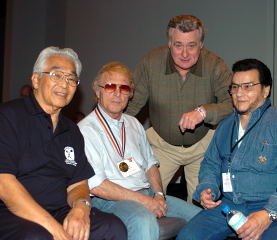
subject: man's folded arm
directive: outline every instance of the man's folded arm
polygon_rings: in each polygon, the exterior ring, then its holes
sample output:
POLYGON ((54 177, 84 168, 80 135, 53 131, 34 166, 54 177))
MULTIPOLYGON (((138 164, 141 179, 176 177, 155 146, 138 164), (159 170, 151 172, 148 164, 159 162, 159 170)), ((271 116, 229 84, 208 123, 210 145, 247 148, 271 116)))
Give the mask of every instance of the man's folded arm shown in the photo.
POLYGON ((60 225, 52 216, 35 201, 22 184, 18 181, 14 175, 10 174, 0 174, 0 198, 5 204, 10 211, 17 216, 36 223, 42 226, 47 229, 51 233, 52 233, 54 226, 60 225))

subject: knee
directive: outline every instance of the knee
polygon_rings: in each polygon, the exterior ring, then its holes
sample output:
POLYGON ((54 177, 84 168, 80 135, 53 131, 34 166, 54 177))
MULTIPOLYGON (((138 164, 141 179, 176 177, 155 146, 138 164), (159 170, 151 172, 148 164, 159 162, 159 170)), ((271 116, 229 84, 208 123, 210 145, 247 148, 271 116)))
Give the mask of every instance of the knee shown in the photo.
MULTIPOLYGON (((126 200, 128 201, 119 201, 117 205, 117 207, 115 213, 118 217, 120 217, 127 227, 129 236, 137 236, 136 238, 137 240, 139 235, 147 236, 151 236, 151 238, 149 237, 146 239, 158 239, 159 233, 159 226, 155 215, 150 211, 140 204, 136 203, 137 202, 126 200)), ((132 238, 130 237, 130 239, 134 239, 132 238)))
POLYGON ((134 227, 138 230, 142 232, 148 232, 152 234, 150 235, 157 235, 158 237, 159 231, 159 225, 156 217, 152 212, 145 208, 141 209, 138 209, 141 211, 136 211, 132 214, 130 216, 128 220, 131 223, 128 223, 129 227, 130 225, 134 227))
POLYGON ((118 239, 127 240, 127 231, 125 226, 123 222, 116 216, 114 214, 102 212, 96 208, 92 208, 90 216, 91 221, 90 236, 89 240, 98 240, 103 239, 107 240, 118 239))
POLYGON ((136 212, 133 213, 131 217, 130 221, 137 224, 138 225, 142 225, 142 227, 151 227, 153 224, 153 227, 158 226, 157 220, 155 216, 152 212, 147 209, 143 209, 143 210, 136 212))
MULTIPOLYGON (((127 230, 123 222, 116 216, 112 214, 110 214, 109 217, 109 221, 107 221, 105 222, 106 226, 105 230, 106 228, 105 235, 106 233, 105 239, 114 239, 127 240, 127 230)), ((103 225, 102 227, 104 227, 103 225)))
POLYGON ((24 228, 20 234, 21 235, 19 239, 24 240, 52 240, 53 238, 52 236, 46 229, 39 225, 35 223, 30 223, 29 225, 24 227, 24 228))

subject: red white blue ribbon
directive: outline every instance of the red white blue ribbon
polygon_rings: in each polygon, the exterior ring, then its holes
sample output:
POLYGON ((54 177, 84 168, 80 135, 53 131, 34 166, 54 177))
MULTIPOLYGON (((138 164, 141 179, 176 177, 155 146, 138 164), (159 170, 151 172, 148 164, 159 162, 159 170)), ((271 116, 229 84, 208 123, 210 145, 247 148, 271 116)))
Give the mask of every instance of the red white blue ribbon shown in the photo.
POLYGON ((117 153, 124 159, 125 147, 126 142, 126 138, 124 122, 123 121, 121 132, 121 140, 122 144, 121 148, 115 137, 108 123, 105 118, 100 111, 97 105, 94 111, 95 111, 96 115, 107 133, 109 138, 113 145, 117 153))

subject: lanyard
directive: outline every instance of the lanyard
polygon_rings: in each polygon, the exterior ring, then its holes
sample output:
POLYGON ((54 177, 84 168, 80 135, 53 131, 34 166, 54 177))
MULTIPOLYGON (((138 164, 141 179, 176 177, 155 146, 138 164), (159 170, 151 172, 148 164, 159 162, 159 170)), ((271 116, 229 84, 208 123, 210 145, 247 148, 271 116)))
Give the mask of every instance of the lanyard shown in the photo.
POLYGON ((121 148, 115 137, 108 123, 102 114, 99 110, 98 106, 97 105, 94 111, 95 111, 96 115, 107 133, 109 138, 113 145, 116 151, 121 157, 123 159, 124 159, 125 147, 126 139, 125 128, 124 121, 122 124, 121 135, 122 141, 122 145, 121 148))
POLYGON ((257 124, 261 119, 266 110, 272 105, 270 103, 266 108, 265 110, 258 119, 245 133, 232 147, 232 142, 235 129, 235 121, 234 121, 232 129, 231 137, 230 142, 230 150, 229 163, 231 163, 231 155, 236 147, 244 138, 257 124))

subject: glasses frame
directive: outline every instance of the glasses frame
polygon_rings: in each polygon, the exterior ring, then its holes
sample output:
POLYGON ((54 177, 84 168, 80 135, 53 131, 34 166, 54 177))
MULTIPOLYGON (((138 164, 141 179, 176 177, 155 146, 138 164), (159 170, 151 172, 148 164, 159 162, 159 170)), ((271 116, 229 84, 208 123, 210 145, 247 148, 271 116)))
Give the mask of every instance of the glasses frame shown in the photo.
POLYGON ((63 74, 62 75, 59 79, 59 80, 64 79, 65 79, 65 80, 69 85, 73 87, 77 87, 80 83, 80 80, 78 76, 74 74, 71 74, 60 71, 52 71, 48 72, 42 72, 40 73, 49 74, 50 78, 53 82, 57 82, 57 80, 53 79, 53 74, 56 72, 63 74), (69 76, 73 76, 76 77, 76 81, 70 81, 68 80, 69 76), (72 85, 73 82, 77 83, 75 84, 77 85, 72 85))
POLYGON ((99 87, 103 88, 105 92, 110 93, 114 93, 118 88, 120 92, 120 93, 124 95, 128 95, 131 94, 132 90, 132 89, 129 85, 121 84, 110 83, 106 83, 104 86, 98 85, 99 87), (107 90, 106 88, 107 84, 109 86, 115 85, 117 87, 113 90, 107 90), (128 87, 129 89, 128 94, 127 92, 123 92, 121 87, 123 86, 128 87))
POLYGON ((259 82, 260 83, 256 83, 248 82, 249 83, 234 84, 234 83, 229 86, 228 92, 230 95, 235 94, 238 92, 239 88, 242 88, 243 91, 251 91, 253 87, 260 84, 263 84, 259 82), (234 85, 238 87, 236 91, 237 92, 232 92, 232 85, 234 85), (245 88, 245 86, 248 86, 248 88, 245 88))

